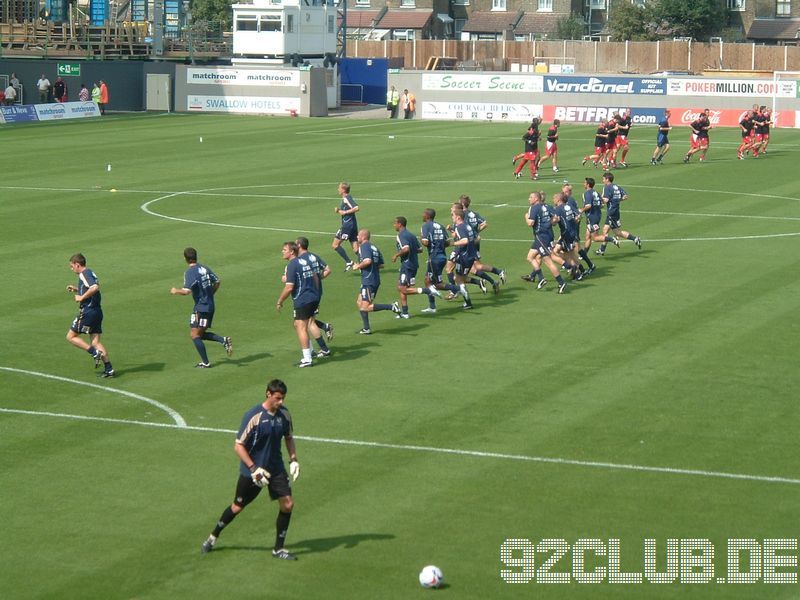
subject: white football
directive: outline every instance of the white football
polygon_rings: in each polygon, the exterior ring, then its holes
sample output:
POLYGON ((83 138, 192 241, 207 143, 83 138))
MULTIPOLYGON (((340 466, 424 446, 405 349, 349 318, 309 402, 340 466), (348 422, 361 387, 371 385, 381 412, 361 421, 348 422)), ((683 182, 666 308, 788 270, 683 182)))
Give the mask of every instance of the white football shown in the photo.
POLYGON ((431 565, 423 567, 419 575, 419 581, 423 588, 439 588, 443 582, 443 573, 438 567, 431 565))

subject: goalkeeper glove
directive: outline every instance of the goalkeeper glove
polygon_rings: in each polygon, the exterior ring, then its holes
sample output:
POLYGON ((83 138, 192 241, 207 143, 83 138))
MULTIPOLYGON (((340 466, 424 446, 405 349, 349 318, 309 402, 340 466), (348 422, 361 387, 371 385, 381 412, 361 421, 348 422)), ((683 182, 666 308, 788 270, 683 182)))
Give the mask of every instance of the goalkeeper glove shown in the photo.
POLYGON ((294 482, 299 478, 300 474, 300 470, 299 463, 295 460, 290 462, 290 473, 294 482))
POLYGON ((251 470, 251 478, 254 484, 261 488, 268 487, 270 477, 270 473, 261 467, 257 467, 253 465, 250 470, 251 470))

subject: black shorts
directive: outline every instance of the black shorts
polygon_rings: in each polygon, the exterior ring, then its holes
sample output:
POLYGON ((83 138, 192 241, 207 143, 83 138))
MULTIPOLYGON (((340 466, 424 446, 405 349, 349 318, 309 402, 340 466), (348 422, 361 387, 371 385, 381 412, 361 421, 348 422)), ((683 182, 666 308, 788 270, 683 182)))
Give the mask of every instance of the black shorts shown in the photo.
POLYGON ((102 333, 102 327, 103 315, 102 310, 98 309, 92 310, 81 310, 79 314, 73 321, 69 329, 79 334, 87 334, 89 335, 102 333))
POLYGON ((189 321, 190 328, 199 328, 206 329, 210 328, 213 321, 214 312, 193 312, 190 316, 190 323, 189 321))
MULTIPOLYGON (((251 477, 240 474, 236 488, 235 498, 233 503, 243 508, 253 501, 260 493, 265 488, 260 488, 252 481, 251 477)), ((286 470, 281 472, 270 477, 270 481, 267 487, 271 499, 275 500, 282 497, 291 496, 291 488, 286 470)))
POLYGON ((293 312, 293 316, 294 320, 307 320, 314 316, 318 310, 319 302, 317 301, 299 307, 295 307, 293 312))

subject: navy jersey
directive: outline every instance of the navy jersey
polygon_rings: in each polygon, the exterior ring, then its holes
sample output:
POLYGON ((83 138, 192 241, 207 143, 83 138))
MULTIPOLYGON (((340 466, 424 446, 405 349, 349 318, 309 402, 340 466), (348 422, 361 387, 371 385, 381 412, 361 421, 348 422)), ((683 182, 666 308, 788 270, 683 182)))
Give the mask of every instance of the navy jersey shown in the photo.
POLYGON ((612 183, 604 186, 603 197, 607 202, 607 216, 618 220, 620 212, 620 204, 624 196, 626 195, 625 190, 616 184, 612 183))
POLYGON ((755 126, 758 133, 759 126, 755 123, 753 119, 746 115, 739 123, 741 129, 741 133, 742 137, 749 137, 752 133, 755 126))
POLYGON ((525 141, 525 152, 534 152, 538 151, 538 143, 540 135, 538 128, 531 127, 524 135, 522 139, 525 141))
POLYGON ((595 142, 595 147, 601 147, 605 145, 607 141, 607 134, 608 132, 606 126, 601 126, 597 128, 595 142))
POLYGON ((485 224, 485 219, 478 213, 474 211, 470 210, 466 210, 464 216, 464 221, 472 228, 476 235, 478 235, 480 230, 480 225, 485 224))
POLYGON ((630 130, 632 123, 632 119, 630 115, 626 116, 626 117, 618 119, 619 130, 618 133, 621 136, 627 136, 630 130))
MULTIPOLYGON (((264 468, 273 476, 280 473, 285 472, 281 449, 282 438, 291 438, 293 430, 292 420, 289 411, 282 405, 273 416, 264 408, 262 404, 258 404, 246 412, 237 434, 236 442, 244 446, 256 466, 264 468)), ((240 473, 246 477, 250 477, 250 470, 243 460, 240 464, 240 473)))
POLYGON ((708 138, 709 134, 708 130, 710 126, 710 121, 705 115, 701 115, 697 122, 698 124, 699 122, 698 135, 699 138, 708 138))
POLYGON ((477 249, 475 245, 476 233, 468 223, 461 223, 455 227, 454 236, 454 240, 456 241, 467 238, 468 242, 466 246, 456 246, 456 252, 457 256, 468 260, 475 260, 478 256, 477 249))
MULTIPOLYGON (((99 281, 95 273, 90 268, 85 268, 78 276, 77 294, 82 295, 94 285, 99 285, 99 281)), ((95 310, 101 308, 101 295, 99 290, 88 298, 80 302, 80 309, 85 310, 95 310)))
POLYGON ((658 124, 659 130, 659 134, 668 135, 670 128, 669 118, 665 116, 658 124))
POLYGON ((589 223, 594 224, 599 223, 602 217, 602 199, 595 189, 591 188, 584 192, 584 207, 588 206, 592 207, 587 212, 587 219, 589 223))
POLYGON ((308 259, 313 271, 318 277, 319 296, 321 297, 323 291, 322 286, 323 272, 327 267, 327 263, 318 255, 307 250, 302 256, 308 259))
POLYGON ((370 286, 376 289, 380 284, 380 267, 384 262, 383 256, 377 247, 373 246, 369 241, 364 241, 359 248, 359 256, 360 262, 369 259, 372 261, 370 265, 361 268, 361 280, 362 286, 370 286))
MULTIPOLYGON (((355 213, 351 214, 341 215, 341 224, 343 230, 352 230, 357 231, 358 228, 355 213)), ((349 210, 359 205, 357 202, 350 194, 345 194, 342 198, 340 205, 340 210, 349 210)))
POLYGON ((752 118, 753 125, 755 129, 755 133, 760 134, 765 133, 764 128, 765 130, 765 123, 767 120, 766 116, 762 113, 758 113, 752 118))
POLYGON ((532 228, 534 233, 537 237, 543 234, 552 236, 552 211, 550 207, 542 202, 529 207, 528 217, 533 223, 532 228))
POLYGON ((405 254, 400 256, 401 264, 406 267, 414 269, 418 269, 419 264, 418 257, 418 252, 420 248, 420 244, 416 236, 407 229, 403 229, 396 235, 396 244, 398 252, 404 247, 408 245, 409 251, 405 254))
POLYGON ((428 254, 430 257, 445 256, 445 250, 449 236, 445 228, 435 221, 428 221, 423 223, 421 233, 422 239, 428 241, 428 254))
POLYGON ((286 282, 295 284, 292 290, 293 306, 300 307, 315 302, 319 302, 321 298, 321 290, 319 284, 319 278, 315 273, 308 255, 304 254, 289 261, 286 271, 286 282))
POLYGON ((195 263, 186 270, 184 277, 184 289, 190 289, 195 303, 194 308, 195 312, 213 313, 215 309, 214 296, 214 286, 219 280, 215 273, 208 267, 199 263, 195 263))
POLYGON ((568 195, 565 199, 565 203, 570 207, 577 217, 578 221, 580 218, 579 208, 576 201, 574 197, 568 195))
POLYGON ((574 241, 578 239, 578 221, 577 214, 570 205, 564 204, 554 207, 553 211, 554 215, 559 217, 558 223, 562 238, 567 241, 574 241))
POLYGON ((615 142, 616 137, 618 132, 618 124, 616 120, 612 119, 608 122, 607 135, 606 143, 610 143, 615 142))

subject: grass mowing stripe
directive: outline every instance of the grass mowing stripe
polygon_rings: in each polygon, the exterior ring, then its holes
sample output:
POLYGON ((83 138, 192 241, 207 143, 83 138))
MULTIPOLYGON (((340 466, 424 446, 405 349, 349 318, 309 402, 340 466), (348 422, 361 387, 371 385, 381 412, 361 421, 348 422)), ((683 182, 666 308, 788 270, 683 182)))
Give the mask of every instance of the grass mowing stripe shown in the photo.
MULTIPOLYGON (((313 436, 294 436, 298 440, 317 443, 432 453, 437 453, 482 458, 491 458, 529 462, 654 473, 695 476, 800 485, 800 479, 781 477, 710 471, 706 470, 650 466, 594 461, 586 461, 554 457, 545 457, 426 446, 397 444, 356 440, 350 440, 313 436)), ((237 434, 236 430, 186 425, 150 422, 40 411, 0 408, 1 413, 30 415, 134 425, 160 428, 188 430, 202 432, 237 434)))

